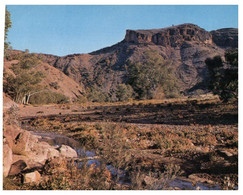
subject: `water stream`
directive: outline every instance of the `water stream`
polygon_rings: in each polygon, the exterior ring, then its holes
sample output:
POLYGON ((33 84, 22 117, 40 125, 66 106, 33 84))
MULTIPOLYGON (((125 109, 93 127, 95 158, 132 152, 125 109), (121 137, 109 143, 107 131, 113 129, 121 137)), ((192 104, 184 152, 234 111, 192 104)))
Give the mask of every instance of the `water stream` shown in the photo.
MULTIPOLYGON (((84 150, 81 146, 79 142, 71 138, 65 137, 67 136, 60 135, 53 133, 43 133, 31 132, 35 135, 41 136, 39 137, 40 141, 44 141, 49 143, 50 145, 58 147, 62 145, 67 145, 71 147, 77 151, 78 157, 82 158, 87 157, 94 157, 96 156, 95 152, 86 150, 84 150)), ((169 183, 170 188, 171 187, 176 187, 180 189, 194 190, 199 188, 202 190, 221 190, 219 186, 210 186, 206 185, 203 183, 198 183, 194 186, 191 182, 180 179, 179 180, 178 178, 169 183)), ((119 183, 129 185, 129 183, 128 183, 125 175, 125 171, 121 170, 118 170, 111 165, 106 165, 107 168, 110 172, 113 177, 117 175, 119 176, 119 183)), ((101 164, 100 160, 94 159, 90 159, 92 160, 88 160, 87 165, 89 166, 92 164, 96 164, 97 167, 101 164)), ((161 186, 156 189, 161 189, 164 187, 162 186, 161 186)))

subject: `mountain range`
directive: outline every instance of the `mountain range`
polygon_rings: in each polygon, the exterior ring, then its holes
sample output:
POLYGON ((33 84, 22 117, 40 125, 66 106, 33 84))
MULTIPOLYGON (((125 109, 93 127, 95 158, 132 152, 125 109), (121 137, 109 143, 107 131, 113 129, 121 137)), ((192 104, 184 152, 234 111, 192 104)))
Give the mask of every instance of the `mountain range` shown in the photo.
MULTIPOLYGON (((74 95, 82 94, 86 88, 95 84, 101 87, 103 91, 111 93, 116 89, 118 84, 127 82, 128 76, 125 64, 129 61, 134 63, 143 61, 145 56, 145 52, 149 50, 160 54, 165 59, 171 61, 175 76, 182 92, 189 93, 199 89, 205 90, 208 84, 209 76, 205 61, 209 57, 213 57, 217 55, 224 56, 225 51, 230 48, 238 48, 238 29, 234 28, 227 28, 211 31, 209 32, 194 24, 183 24, 160 29, 140 30, 126 30, 125 38, 120 42, 114 45, 86 54, 73 54, 61 57, 47 54, 38 54, 42 57, 43 64, 52 66, 60 71, 77 83, 73 85, 74 95)), ((69 86, 67 90, 72 90, 69 86)))

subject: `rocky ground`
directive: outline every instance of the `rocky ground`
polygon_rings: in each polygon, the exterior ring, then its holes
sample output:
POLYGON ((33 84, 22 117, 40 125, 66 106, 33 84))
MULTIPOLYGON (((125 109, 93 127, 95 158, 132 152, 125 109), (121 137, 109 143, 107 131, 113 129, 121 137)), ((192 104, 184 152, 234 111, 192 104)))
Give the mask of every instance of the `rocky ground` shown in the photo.
POLYGON ((18 122, 13 115, 14 109, 12 108, 4 113, 3 149, 4 152, 3 157, 3 173, 4 177, 17 175, 21 173, 24 183, 39 182, 41 177, 38 171, 42 169, 45 164, 47 159, 58 157, 77 157, 76 151, 70 147, 65 145, 61 145, 60 147, 55 147, 48 144, 47 142, 41 141, 41 137, 37 135, 34 135, 30 132, 23 129, 19 126, 18 122))
MULTIPOLYGON (((139 102, 122 103, 102 105, 69 105, 31 106, 20 107, 19 114, 21 124, 14 124, 15 118, 8 110, 4 117, 4 173, 6 177, 5 189, 19 188, 36 189, 98 189, 149 189, 160 188, 157 183, 169 183, 176 178, 190 182, 196 187, 201 183, 212 188, 231 189, 236 189, 238 185, 238 107, 236 103, 224 104, 215 100, 182 100, 139 102), (85 148, 94 151, 100 162, 125 171, 125 179, 130 185, 122 185, 114 184, 114 175, 109 174, 107 167, 84 167, 82 174, 86 174, 86 183, 80 172, 63 172, 62 183, 47 182, 46 178, 50 178, 50 172, 55 171, 57 161, 61 162, 77 156, 76 151, 68 143, 56 146, 52 143, 42 139, 40 135, 33 134, 23 129, 39 132, 60 134, 73 138, 85 148), (79 182, 73 180, 73 173, 78 174, 79 182), (103 184, 102 186, 95 185, 95 180, 103 184), (16 181, 27 183, 22 186, 16 181), (15 181, 13 186, 8 184, 15 181), (58 158, 63 160, 49 160, 58 158), (29 186, 33 182, 38 184, 29 186), (65 182, 63 178, 68 178, 65 182)), ((68 165, 63 162, 63 170, 68 165)), ((184 189, 177 186, 172 189, 184 189)), ((56 177, 53 172, 51 179, 56 177)))

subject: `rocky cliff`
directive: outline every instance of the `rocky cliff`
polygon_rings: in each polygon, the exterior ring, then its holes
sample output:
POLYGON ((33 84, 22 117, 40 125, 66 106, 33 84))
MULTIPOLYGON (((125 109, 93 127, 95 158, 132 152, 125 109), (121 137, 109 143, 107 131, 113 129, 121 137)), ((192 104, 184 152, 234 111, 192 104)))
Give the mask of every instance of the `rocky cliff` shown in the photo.
POLYGON ((223 28, 225 29, 221 29, 209 32, 213 35, 212 36, 213 42, 218 46, 225 48, 231 47, 234 48, 238 48, 238 29, 230 28, 223 28))
POLYGON ((180 46, 186 41, 193 41, 204 44, 208 43, 212 44, 212 35, 208 32, 194 24, 184 24, 182 25, 174 26, 167 28, 160 29, 146 30, 127 30, 126 32, 125 41, 127 42, 139 44, 140 43, 144 43, 160 45, 166 47, 176 47, 180 46))

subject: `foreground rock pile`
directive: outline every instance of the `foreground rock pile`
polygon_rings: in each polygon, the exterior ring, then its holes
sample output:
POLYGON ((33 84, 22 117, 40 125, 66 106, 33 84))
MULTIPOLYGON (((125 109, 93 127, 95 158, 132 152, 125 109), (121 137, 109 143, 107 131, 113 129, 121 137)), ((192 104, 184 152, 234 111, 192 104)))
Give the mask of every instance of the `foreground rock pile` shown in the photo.
POLYGON ((23 183, 30 183, 35 182, 37 183, 41 181, 41 175, 39 171, 42 170, 47 160, 53 159, 58 157, 61 158, 72 158, 77 157, 76 151, 69 146, 64 145, 58 146, 52 146, 46 142, 41 140, 41 136, 35 135, 28 131, 21 129, 16 120, 13 116, 16 109, 12 107, 9 109, 4 111, 4 117, 3 140, 3 175, 4 177, 16 175, 21 174, 23 178, 23 183))

